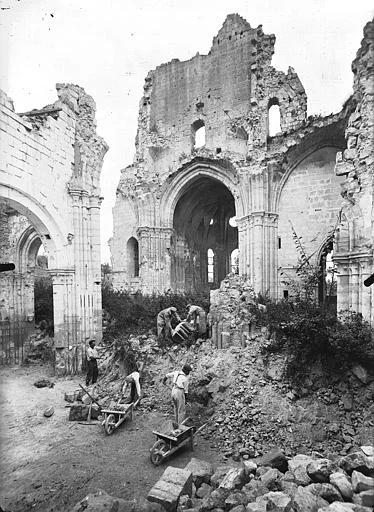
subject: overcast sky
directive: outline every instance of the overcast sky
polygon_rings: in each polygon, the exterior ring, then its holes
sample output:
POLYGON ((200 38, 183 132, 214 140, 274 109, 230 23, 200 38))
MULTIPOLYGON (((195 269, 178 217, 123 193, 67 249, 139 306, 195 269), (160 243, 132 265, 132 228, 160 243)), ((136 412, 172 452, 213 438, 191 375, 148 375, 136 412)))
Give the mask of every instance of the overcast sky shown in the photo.
POLYGON ((308 98, 308 114, 338 112, 352 90, 351 63, 360 44, 363 27, 374 15, 373 0, 185 0, 0 0, 0 87, 14 100, 16 111, 20 112, 42 107, 57 100, 55 84, 59 82, 71 82, 81 85, 96 100, 98 131, 111 147, 104 160, 102 176, 102 194, 105 198, 102 207, 101 235, 102 239, 102 262, 110 261, 107 241, 112 233, 112 210, 121 169, 133 162, 138 106, 142 93, 144 79, 149 70, 174 58, 185 60, 195 55, 208 53, 213 39, 222 25, 227 14, 237 12, 255 28, 261 23, 266 34, 276 34, 275 52, 272 65, 285 72, 289 66, 294 67, 304 85, 308 98))

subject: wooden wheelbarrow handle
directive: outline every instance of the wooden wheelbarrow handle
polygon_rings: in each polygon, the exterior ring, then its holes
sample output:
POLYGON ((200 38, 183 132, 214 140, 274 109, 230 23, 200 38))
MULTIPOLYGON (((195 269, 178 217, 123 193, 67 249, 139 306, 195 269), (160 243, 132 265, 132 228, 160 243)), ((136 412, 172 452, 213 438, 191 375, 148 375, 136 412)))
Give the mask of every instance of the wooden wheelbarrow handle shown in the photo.
POLYGON ((92 401, 98 405, 101 410, 101 408, 102 407, 97 400, 93 398, 89 392, 80 384, 79 385, 91 399, 92 401))

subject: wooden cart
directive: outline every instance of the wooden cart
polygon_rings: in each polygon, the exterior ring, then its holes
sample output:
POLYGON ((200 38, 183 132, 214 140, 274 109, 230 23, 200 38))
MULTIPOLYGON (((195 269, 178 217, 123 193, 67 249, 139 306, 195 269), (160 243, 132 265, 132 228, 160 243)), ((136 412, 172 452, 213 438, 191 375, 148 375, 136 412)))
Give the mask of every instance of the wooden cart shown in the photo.
POLYGON ((196 430, 194 426, 186 426, 182 424, 178 428, 168 433, 164 433, 153 431, 157 438, 157 440, 150 450, 150 459, 153 464, 157 466, 161 464, 162 462, 176 451, 183 446, 189 445, 191 450, 193 450, 193 441, 195 430, 196 430))
POLYGON ((102 409, 101 413, 105 416, 102 422, 102 426, 103 426, 107 435, 111 435, 114 431, 116 429, 128 418, 132 421, 132 416, 133 410, 135 403, 123 405, 116 410, 102 409))

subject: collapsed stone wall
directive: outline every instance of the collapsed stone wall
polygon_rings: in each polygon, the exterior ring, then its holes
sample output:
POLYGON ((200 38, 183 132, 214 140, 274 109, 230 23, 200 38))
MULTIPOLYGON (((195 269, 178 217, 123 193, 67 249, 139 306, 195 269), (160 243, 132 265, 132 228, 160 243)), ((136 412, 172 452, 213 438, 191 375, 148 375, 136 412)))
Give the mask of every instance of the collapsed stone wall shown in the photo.
POLYGON ((57 84, 58 101, 43 108, 20 114, 15 113, 13 103, 2 91, 0 96, 1 152, 0 167, 3 177, 0 183, 0 200, 6 209, 2 211, 2 225, 9 225, 9 212, 13 211, 26 218, 29 224, 22 233, 17 233, 14 254, 2 254, 0 258, 13 258, 17 269, 12 273, 5 273, 2 278, 7 280, 10 290, 9 303, 16 302, 17 315, 10 321, 19 322, 26 320, 29 313, 31 301, 26 301, 24 294, 19 292, 27 281, 29 260, 36 257, 37 250, 42 243, 48 257, 49 272, 53 282, 55 341, 57 364, 62 373, 78 371, 84 361, 85 341, 91 337, 101 338, 100 241, 100 174, 104 155, 108 148, 103 139, 97 135, 95 117, 96 106, 92 98, 79 86, 70 84, 57 84))
POLYGON ((354 109, 349 118, 345 135, 347 142, 347 149, 337 155, 335 171, 338 176, 344 177, 344 181, 342 193, 343 201, 341 221, 337 238, 335 259, 338 269, 338 309, 352 309, 361 313, 374 325, 374 293, 373 286, 366 288, 363 284, 366 278, 373 273, 374 207, 374 51, 374 22, 370 21, 364 28, 364 37, 355 59, 352 64, 352 70, 354 74, 353 95, 352 102, 354 109))
POLYGON ((352 107, 349 102, 338 115, 307 117, 307 96, 296 73, 291 66, 285 74, 271 65, 276 36, 264 34, 261 26, 254 28, 236 13, 228 16, 213 42, 210 52, 183 62, 175 59, 152 70, 146 78, 140 106, 135 158, 132 165, 122 170, 113 214, 114 222, 113 237, 110 241, 114 287, 153 292, 217 289, 224 278, 232 270, 231 259, 234 250, 239 249, 239 273, 250 280, 255 292, 268 292, 272 298, 281 298, 286 290, 279 267, 292 274, 297 264, 297 253, 293 244, 290 223, 298 225, 315 263, 319 264, 319 258, 337 223, 341 178, 334 175, 335 153, 346 148, 344 132, 352 107), (274 137, 269 134, 269 108, 278 104, 280 113, 280 131, 274 137), (205 141, 200 145, 195 144, 196 131, 205 128, 205 141), (293 207, 289 212, 290 197, 293 207))

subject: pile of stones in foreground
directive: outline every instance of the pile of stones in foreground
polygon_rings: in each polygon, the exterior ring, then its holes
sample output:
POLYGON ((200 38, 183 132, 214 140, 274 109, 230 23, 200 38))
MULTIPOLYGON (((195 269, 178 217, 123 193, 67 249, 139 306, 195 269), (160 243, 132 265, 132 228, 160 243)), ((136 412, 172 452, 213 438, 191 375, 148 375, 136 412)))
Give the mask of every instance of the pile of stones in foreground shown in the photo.
POLYGON ((194 458, 182 469, 168 467, 161 478, 149 492, 147 500, 159 504, 169 512, 296 512, 368 512, 374 509, 374 447, 366 445, 355 452, 333 460, 299 454, 289 459, 277 448, 255 461, 251 460, 245 461, 238 466, 223 465, 214 469, 210 463, 194 458))

